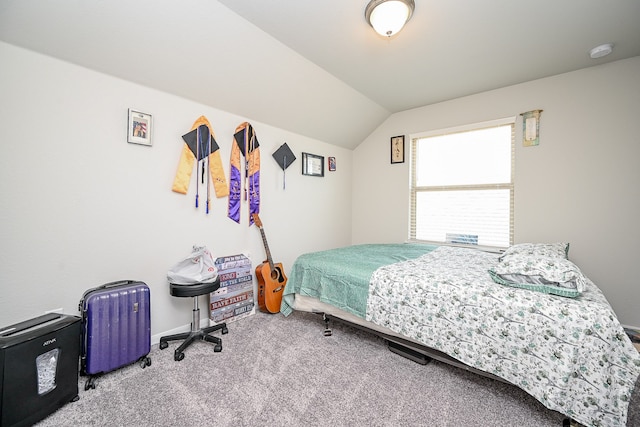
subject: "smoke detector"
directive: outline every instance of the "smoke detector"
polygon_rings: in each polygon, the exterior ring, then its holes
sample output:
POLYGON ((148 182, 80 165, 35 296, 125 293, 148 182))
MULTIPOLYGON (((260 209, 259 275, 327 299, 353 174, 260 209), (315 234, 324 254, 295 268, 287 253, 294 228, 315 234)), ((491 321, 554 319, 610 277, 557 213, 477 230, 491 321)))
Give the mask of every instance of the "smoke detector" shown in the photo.
POLYGON ((613 45, 609 43, 607 44, 603 44, 596 47, 590 50, 590 56, 593 60, 594 59, 600 58, 610 54, 612 52, 613 46, 613 45))

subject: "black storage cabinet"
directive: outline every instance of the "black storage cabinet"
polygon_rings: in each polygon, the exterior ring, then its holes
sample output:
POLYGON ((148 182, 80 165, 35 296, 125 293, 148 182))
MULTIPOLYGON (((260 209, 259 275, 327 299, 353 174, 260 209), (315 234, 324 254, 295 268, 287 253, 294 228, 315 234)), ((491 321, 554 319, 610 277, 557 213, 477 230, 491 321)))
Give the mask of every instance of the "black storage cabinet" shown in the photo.
POLYGON ((66 403, 78 399, 80 336, 81 318, 74 316, 52 313, 0 329, 0 427, 29 426, 43 419, 66 403))

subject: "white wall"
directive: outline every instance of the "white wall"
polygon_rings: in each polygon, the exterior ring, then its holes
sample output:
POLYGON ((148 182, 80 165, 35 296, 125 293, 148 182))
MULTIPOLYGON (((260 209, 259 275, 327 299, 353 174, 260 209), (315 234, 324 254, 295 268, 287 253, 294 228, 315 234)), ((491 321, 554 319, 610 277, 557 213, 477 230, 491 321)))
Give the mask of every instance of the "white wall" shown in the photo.
MULTIPOLYGON (((228 178, 231 140, 236 126, 245 121, 251 122, 259 138, 262 159, 261 180, 262 202, 260 215, 275 263, 282 262, 287 272, 300 253, 350 244, 351 229, 351 151, 215 109, 0 42, 0 192, 3 201, 0 210, 0 325, 12 324, 61 307, 65 313, 78 315, 78 302, 86 289, 120 279, 142 280, 151 287, 153 336, 190 324, 192 300, 170 297, 165 274, 170 266, 188 254, 193 244, 205 244, 218 256, 250 252, 254 267, 266 258, 259 229, 248 226, 246 204, 240 226, 226 217, 227 199, 212 199, 210 216, 194 208, 195 173, 187 196, 170 191, 182 147, 182 137, 200 115, 206 115, 214 129, 228 178), (131 107, 153 115, 153 147, 126 143, 127 110, 131 107), (325 178, 301 176, 302 151, 337 158, 337 172, 325 171, 325 178), (286 172, 286 190, 282 189, 283 176, 271 154, 286 141, 299 159, 286 172)), ((202 318, 206 315, 206 298, 201 297, 202 318)), ((278 108, 278 99, 273 99, 271 108, 278 108)))
POLYGON ((640 116, 640 57, 629 59, 394 114, 354 150, 353 181, 353 243, 372 242, 401 242, 408 237, 408 204, 409 160, 402 164, 390 164, 390 136, 406 134, 408 150, 410 134, 518 115, 515 172, 515 242, 571 242, 570 257, 603 291, 623 324, 640 326, 638 272, 640 229, 637 216, 640 211, 640 166, 640 140, 637 123, 640 116), (540 146, 523 148, 520 113, 541 108, 540 146))
POLYGON ((634 58, 399 113, 388 119, 353 152, 232 114, 111 77, 0 42, 0 192, 2 199, 0 210, 0 325, 8 325, 62 306, 66 313, 77 314, 77 304, 85 289, 127 277, 147 282, 152 290, 152 331, 154 335, 189 324, 191 302, 169 296, 165 275, 168 268, 186 254, 194 243, 206 244, 219 256, 249 251, 255 266, 265 258, 259 230, 247 227, 246 216, 240 226, 226 218, 226 199, 212 199, 212 214, 193 209, 194 183, 187 197, 170 191, 182 144, 181 137, 201 114, 207 116, 215 130, 227 175, 231 140, 235 127, 245 120, 253 123, 262 146, 262 218, 274 260, 283 263, 287 272, 298 254, 354 243, 404 241, 407 237, 409 163, 390 165, 389 138, 515 115, 533 109, 543 109, 540 147, 523 148, 518 131, 516 160, 515 241, 571 241, 570 257, 602 288, 624 325, 640 325, 640 288, 635 277, 640 229, 636 220, 640 207, 640 167, 640 143, 635 123, 640 112, 640 58, 634 58), (133 107, 154 115, 154 147, 126 143, 127 109, 133 107), (337 172, 325 172, 324 179, 300 175, 300 159, 302 151, 337 158, 337 172), (287 189, 282 191, 282 175, 270 154, 286 140, 299 158, 287 173, 287 189))

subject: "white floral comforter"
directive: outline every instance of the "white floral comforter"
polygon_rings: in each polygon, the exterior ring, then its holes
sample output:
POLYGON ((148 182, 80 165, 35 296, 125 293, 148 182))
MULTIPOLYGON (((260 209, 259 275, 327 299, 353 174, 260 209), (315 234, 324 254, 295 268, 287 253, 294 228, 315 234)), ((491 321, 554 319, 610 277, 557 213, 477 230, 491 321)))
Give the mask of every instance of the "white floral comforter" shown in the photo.
POLYGON ((629 400, 640 371, 640 356, 629 340, 601 291, 588 280, 586 292, 576 299, 567 298, 499 285, 492 281, 487 271, 498 262, 497 255, 465 248, 441 247, 416 259, 380 267, 372 274, 367 305, 366 319, 446 353, 470 366, 501 377, 529 393, 550 409, 558 411, 588 426, 625 426, 629 400))

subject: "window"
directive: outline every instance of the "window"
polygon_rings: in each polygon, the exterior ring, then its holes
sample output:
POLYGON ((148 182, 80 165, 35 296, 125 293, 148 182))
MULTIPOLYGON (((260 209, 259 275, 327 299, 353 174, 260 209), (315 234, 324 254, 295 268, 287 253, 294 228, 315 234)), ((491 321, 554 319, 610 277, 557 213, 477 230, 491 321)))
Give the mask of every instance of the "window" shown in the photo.
POLYGON ((443 243, 466 244, 497 247, 506 247, 513 243, 513 199, 514 117, 470 126, 413 136, 411 143, 411 210, 410 239, 443 243))

